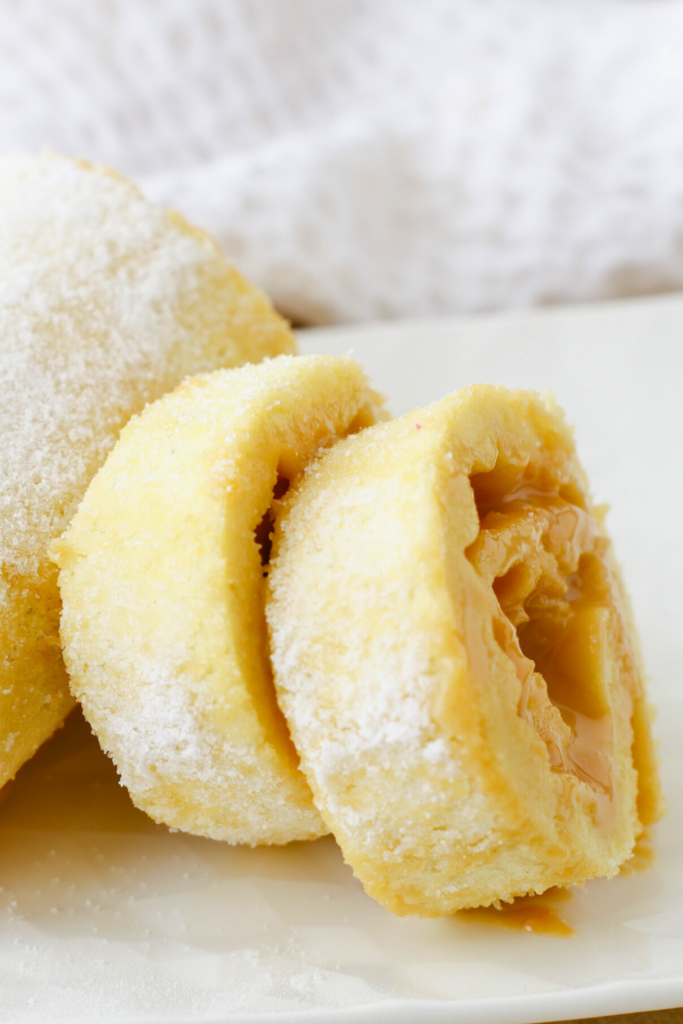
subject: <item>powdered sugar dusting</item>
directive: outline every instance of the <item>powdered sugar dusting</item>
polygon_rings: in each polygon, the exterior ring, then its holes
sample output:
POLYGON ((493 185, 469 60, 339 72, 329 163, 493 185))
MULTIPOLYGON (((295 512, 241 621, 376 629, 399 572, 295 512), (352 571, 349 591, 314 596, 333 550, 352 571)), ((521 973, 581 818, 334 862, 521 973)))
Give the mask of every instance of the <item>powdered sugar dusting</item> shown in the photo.
MULTIPOLYGON (((193 779, 192 804, 187 806, 185 827, 222 841, 251 843, 266 819, 272 820, 272 842, 287 842, 295 835, 305 839, 320 834, 321 825, 317 810, 295 798, 296 782, 276 769, 265 752, 215 729, 207 713, 207 695, 181 666, 182 659, 157 656, 154 660, 126 649, 126 643, 118 642, 115 650, 136 680, 136 693, 128 692, 123 700, 118 692, 109 693, 106 684, 107 667, 90 666, 92 693, 81 694, 86 713, 99 719, 104 713, 107 725, 98 732, 106 748, 113 752, 123 785, 136 794, 137 803, 160 822, 171 820, 178 814, 174 804, 188 779, 193 779), (224 795, 232 791, 240 793, 239 814, 224 795)), ((299 789, 305 792, 302 778, 299 789)))
POLYGON ((291 338, 260 295, 249 290, 229 266, 212 240, 182 224, 179 219, 147 203, 134 187, 116 176, 48 154, 35 157, 19 155, 0 160, 0 434, 0 555, 4 563, 25 574, 36 571, 49 541, 64 529, 92 473, 103 460, 130 414, 180 381, 184 375, 292 349, 291 338))

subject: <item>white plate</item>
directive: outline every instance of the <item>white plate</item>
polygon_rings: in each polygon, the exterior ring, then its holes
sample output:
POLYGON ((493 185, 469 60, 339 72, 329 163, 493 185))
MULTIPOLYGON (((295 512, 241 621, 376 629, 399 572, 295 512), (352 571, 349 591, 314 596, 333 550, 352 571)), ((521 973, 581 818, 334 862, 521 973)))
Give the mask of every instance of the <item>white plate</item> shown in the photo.
POLYGON ((683 446, 683 300, 659 299, 612 306, 452 321, 307 332, 300 337, 303 351, 354 351, 399 413, 475 380, 552 389, 576 426, 578 446, 599 499, 612 503, 611 528, 630 586, 660 715, 658 725, 669 814, 657 831, 658 862, 650 871, 587 884, 561 912, 578 934, 572 940, 505 930, 457 918, 434 921, 394 918, 363 894, 331 839, 279 849, 234 848, 162 829, 134 810, 82 721, 73 723, 24 769, 0 810, 0 1020, 16 1022, 277 1022, 530 1022, 683 1005, 683 807, 681 666, 683 662, 683 484, 681 469, 683 446))

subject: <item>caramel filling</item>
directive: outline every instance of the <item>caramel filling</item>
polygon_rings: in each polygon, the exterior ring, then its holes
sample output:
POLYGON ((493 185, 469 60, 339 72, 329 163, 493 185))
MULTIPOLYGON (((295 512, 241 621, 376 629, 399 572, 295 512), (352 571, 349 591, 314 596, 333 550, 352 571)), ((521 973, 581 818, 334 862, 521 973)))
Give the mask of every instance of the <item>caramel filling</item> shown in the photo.
POLYGON ((582 495, 572 487, 553 486, 549 481, 529 481, 518 468, 512 476, 510 466, 471 477, 480 523, 480 533, 466 554, 480 576, 490 586, 493 632, 497 643, 512 662, 521 683, 519 714, 532 724, 546 744, 552 770, 582 780, 597 794, 599 804, 613 801, 613 731, 607 689, 609 668, 608 637, 613 609, 608 572, 603 559, 609 541, 598 533, 594 518, 584 509, 582 495))
POLYGON ((486 907, 479 907, 458 911, 458 917, 465 920, 527 932, 565 937, 574 937, 576 933, 560 916, 555 909, 555 904, 573 898, 569 890, 560 888, 551 888, 539 896, 532 895, 519 897, 510 903, 499 903, 486 907))

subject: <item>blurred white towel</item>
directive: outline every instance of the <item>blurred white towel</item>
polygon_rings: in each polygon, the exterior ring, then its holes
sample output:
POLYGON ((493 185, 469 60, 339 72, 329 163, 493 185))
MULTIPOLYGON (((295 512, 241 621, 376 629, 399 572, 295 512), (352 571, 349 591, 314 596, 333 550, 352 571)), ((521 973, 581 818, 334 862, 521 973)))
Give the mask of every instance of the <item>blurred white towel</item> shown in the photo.
POLYGON ((44 146, 110 163, 139 181, 149 196, 178 209, 216 234, 235 262, 297 320, 312 322, 437 314, 566 300, 598 298, 683 287, 683 3, 676 0, 313 0, 0 0, 0 151, 44 146))

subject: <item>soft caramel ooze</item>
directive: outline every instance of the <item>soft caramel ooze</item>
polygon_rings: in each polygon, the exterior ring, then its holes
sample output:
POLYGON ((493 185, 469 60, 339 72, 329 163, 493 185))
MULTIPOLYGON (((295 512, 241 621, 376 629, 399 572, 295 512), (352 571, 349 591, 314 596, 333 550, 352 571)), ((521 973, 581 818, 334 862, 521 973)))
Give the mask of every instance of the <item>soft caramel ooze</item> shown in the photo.
MULTIPOLYGON (((490 617, 492 633, 498 647, 514 667, 520 686, 519 717, 532 726, 546 746, 551 771, 564 778, 567 795, 576 789, 593 802, 596 825, 609 833, 617 815, 617 788, 615 783, 614 714, 617 702, 626 702, 628 718, 632 717, 633 699, 643 695, 637 665, 625 628, 626 610, 618 606, 620 590, 609 551, 610 543, 602 531, 600 512, 592 512, 572 470, 574 459, 565 459, 561 437, 548 438, 549 449, 523 453, 505 452, 499 443, 492 468, 480 472, 475 464, 468 478, 479 522, 477 537, 465 547, 465 555, 483 587, 469 587, 468 603, 490 617), (609 646, 617 652, 623 683, 618 693, 607 693, 605 668, 609 646)), ((467 631, 468 660, 475 675, 488 671, 491 656, 478 623, 467 631)), ((649 816, 641 814, 643 825, 649 816)))
POLYGON ((471 479, 481 523, 480 533, 466 554, 482 579, 490 585, 493 632, 500 647, 513 663, 522 687, 519 711, 522 718, 532 724, 546 745, 552 770, 572 775, 592 787, 605 814, 614 797, 611 714, 600 663, 604 657, 605 618, 613 610, 604 556, 609 542, 597 532, 597 524, 582 505, 563 496, 561 485, 546 490, 526 481, 523 469, 511 489, 497 493, 489 473, 471 479))

